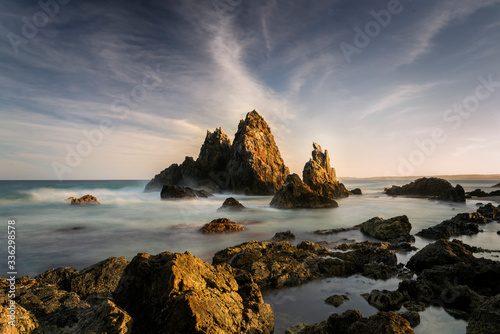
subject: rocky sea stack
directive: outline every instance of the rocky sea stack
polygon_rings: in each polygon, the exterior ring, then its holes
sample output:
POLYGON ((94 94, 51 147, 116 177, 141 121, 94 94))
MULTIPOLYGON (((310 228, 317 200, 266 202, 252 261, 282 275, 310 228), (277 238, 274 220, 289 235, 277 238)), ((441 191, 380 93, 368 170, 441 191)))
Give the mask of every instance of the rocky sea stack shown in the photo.
POLYGON ((193 188, 204 189, 210 192, 230 191, 236 193, 243 193, 249 195, 272 195, 281 188, 289 171, 285 165, 268 124, 258 112, 254 110, 246 115, 245 119, 240 121, 233 143, 220 127, 212 133, 208 131, 197 160, 187 156, 182 164, 173 164, 154 177, 146 186, 144 191, 159 191, 165 185, 189 186, 193 188))
POLYGON ((344 185, 337 180, 335 169, 331 167, 329 155, 327 149, 323 152, 321 147, 318 143, 313 143, 312 157, 305 165, 303 171, 303 182, 310 187, 315 193, 332 199, 336 198, 347 197, 349 196, 349 192, 344 185))

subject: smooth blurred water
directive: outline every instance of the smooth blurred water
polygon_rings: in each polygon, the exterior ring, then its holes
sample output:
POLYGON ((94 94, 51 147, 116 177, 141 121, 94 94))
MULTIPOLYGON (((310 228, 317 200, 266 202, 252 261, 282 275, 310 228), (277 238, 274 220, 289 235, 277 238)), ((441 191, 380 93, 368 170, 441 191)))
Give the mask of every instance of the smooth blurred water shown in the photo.
MULTIPOLYGON (((349 181, 344 183, 349 189, 362 188, 364 195, 340 199, 338 208, 310 210, 305 209, 289 210, 278 210, 269 207, 270 196, 217 195, 207 199, 161 201, 158 192, 143 193, 145 181, 0 181, 0 222, 6 230, 8 219, 16 219, 17 270, 20 275, 36 275, 50 268, 69 266, 80 269, 112 256, 124 256, 130 261, 137 253, 146 252, 154 254, 165 251, 178 252, 188 251, 209 262, 216 251, 251 240, 269 240, 277 232, 291 230, 296 236, 295 244, 303 240, 336 242, 342 239, 371 240, 356 230, 337 235, 324 236, 313 234, 314 230, 353 226, 376 216, 387 218, 404 214, 408 216, 413 227, 412 233, 436 224, 461 212, 474 212, 477 208, 478 200, 468 200, 466 204, 449 203, 418 198, 391 197, 384 194, 383 189, 394 184, 404 184, 408 181, 349 181), (204 235, 199 232, 200 227, 214 219, 226 217, 245 226, 245 231, 230 234, 204 235), (73 206, 63 200, 69 197, 80 197, 86 194, 95 195, 102 204, 98 206, 73 206), (217 212, 223 201, 229 196, 233 196, 249 209, 239 212, 217 212)), ((475 236, 458 238, 470 244, 489 249, 500 249, 499 237, 496 233, 500 228, 500 224, 495 222, 484 227, 484 232, 475 236)), ((321 283, 313 283, 285 292, 312 298, 308 303, 312 307, 323 294, 315 288, 307 289, 321 283)), ((335 309, 328 305, 313 312, 299 311, 304 313, 304 322, 314 322, 326 319, 335 309)), ((479 188, 488 191, 494 183, 490 181, 458 181, 467 191, 479 188)), ((293 303, 274 304, 275 312, 297 318, 293 303)), ((330 280, 357 292, 356 283, 360 278, 349 278, 344 281, 335 279, 330 280)), ((0 240, 0 255, 6 258, 6 232, 0 240)), ((277 329, 289 324, 284 317, 277 319, 277 329)), ((420 248, 426 245, 429 241, 417 237, 416 246, 420 248)), ((398 254, 399 261, 406 263, 411 254, 398 254)), ((371 307, 356 297, 357 308, 371 307)), ((6 260, 0 263, 0 275, 6 271, 6 260)), ((386 284, 361 278, 369 285, 386 284)), ((280 298, 279 291, 265 298, 280 298)))

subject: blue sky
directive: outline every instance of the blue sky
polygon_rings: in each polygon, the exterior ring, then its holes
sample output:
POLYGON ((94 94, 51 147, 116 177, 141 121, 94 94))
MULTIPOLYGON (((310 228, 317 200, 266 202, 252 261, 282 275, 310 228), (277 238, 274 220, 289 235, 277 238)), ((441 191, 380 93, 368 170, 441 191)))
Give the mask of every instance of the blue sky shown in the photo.
POLYGON ((148 179, 174 162, 180 163, 186 155, 197 157, 206 132, 220 126, 233 138, 238 122, 249 111, 257 109, 269 123, 286 164, 299 175, 310 156, 313 140, 329 152, 339 176, 424 175, 480 173, 487 174, 500 173, 500 0, 382 1, 251 1, 247 0, 171 1, 24 1, 4 0, 0 5, 0 179, 148 179))

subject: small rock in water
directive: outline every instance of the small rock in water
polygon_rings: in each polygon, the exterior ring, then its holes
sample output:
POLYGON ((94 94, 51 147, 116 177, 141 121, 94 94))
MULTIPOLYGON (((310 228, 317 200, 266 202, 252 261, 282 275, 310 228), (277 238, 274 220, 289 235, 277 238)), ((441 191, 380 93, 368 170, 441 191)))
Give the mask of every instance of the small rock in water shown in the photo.
POLYGON ((96 197, 87 194, 79 198, 80 199, 75 198, 71 198, 71 205, 98 205, 100 204, 97 199, 96 197))
POLYGON ((295 235, 290 231, 289 230, 285 232, 278 232, 273 236, 272 241, 284 241, 291 240, 295 239, 295 235))
POLYGON ((348 296, 344 295, 332 295, 325 300, 325 303, 337 307, 344 303, 345 301, 349 300, 348 296))
POLYGON ((211 222, 207 224, 201 229, 202 233, 207 234, 219 233, 232 232, 240 231, 244 230, 244 227, 236 224, 236 223, 226 218, 218 218, 220 219, 215 219, 211 221, 211 222))
POLYGON ((497 231, 497 234, 500 235, 500 231, 497 231))
POLYGON ((241 210, 245 209, 245 206, 244 206, 238 201, 234 198, 232 197, 230 197, 226 199, 223 204, 218 210, 218 211, 225 210, 241 210))
POLYGON ((356 188, 354 189, 350 191, 349 190, 350 195, 362 195, 362 190, 360 188, 356 188))

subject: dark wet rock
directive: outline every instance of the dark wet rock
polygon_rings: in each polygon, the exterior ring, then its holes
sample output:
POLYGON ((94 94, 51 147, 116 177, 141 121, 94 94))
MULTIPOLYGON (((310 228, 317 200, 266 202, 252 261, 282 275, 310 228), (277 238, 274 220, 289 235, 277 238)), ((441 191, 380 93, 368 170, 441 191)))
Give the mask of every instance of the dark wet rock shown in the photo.
POLYGON ((499 220, 500 218, 500 205, 496 207, 493 204, 489 203, 483 206, 482 206, 477 209, 477 212, 485 217, 490 219, 499 220))
POLYGON ((321 195, 312 191, 300 178, 297 174, 291 174, 287 176, 285 183, 281 189, 275 194, 270 203, 271 207, 282 209, 305 208, 326 208, 339 207, 336 201, 329 197, 321 195))
POLYGON ((485 197, 489 195, 489 194, 480 189, 474 189, 476 190, 467 193, 468 195, 476 197, 485 197))
POLYGON ((229 197, 224 201, 222 206, 217 210, 219 211, 230 210, 239 211, 244 209, 245 207, 238 201, 234 198, 233 197, 229 197))
POLYGON ((343 304, 344 302, 349 300, 349 297, 345 295, 333 295, 325 299, 325 303, 337 307, 343 304))
POLYGON ((385 188, 384 191, 386 194, 395 196, 400 195, 407 195, 427 197, 431 197, 435 199, 458 202, 465 202, 465 191, 459 184, 454 188, 448 181, 438 178, 421 178, 402 186, 397 186, 393 185, 391 188, 385 188))
POLYGON ((165 185, 162 189, 160 195, 161 199, 178 199, 185 198, 189 199, 200 198, 206 198, 212 195, 203 190, 195 190, 189 187, 182 187, 175 185, 165 185))
POLYGON ((497 231, 497 234, 500 235, 500 231, 497 231))
POLYGON ((420 272, 425 269, 431 268, 435 266, 444 265, 448 265, 463 262, 468 263, 472 262, 475 258, 473 254, 474 249, 461 241, 455 240, 451 241, 439 240, 434 243, 427 245, 413 256, 410 259, 407 264, 408 268, 415 271, 420 272))
POLYGON ((404 307, 411 311, 423 311, 435 298, 434 293, 431 287, 423 280, 418 280, 406 279, 400 282, 397 290, 404 296, 404 307))
POLYGON ((486 300, 478 307, 473 311, 468 323, 467 328, 467 333, 473 334, 478 333, 500 333, 499 325, 500 323, 500 294, 486 300))
POLYGON ((241 120, 231 148, 231 156, 226 169, 229 180, 228 189, 237 192, 252 195, 273 195, 276 191, 282 187, 286 177, 289 173, 288 169, 285 165, 270 129, 264 118, 255 110, 246 115, 245 120, 241 120))
POLYGON ((466 195, 464 190, 462 186, 458 184, 455 188, 447 190, 432 199, 455 202, 460 202, 465 203, 466 201, 466 195))
POLYGON ((349 197, 349 192, 344 185, 337 180, 335 169, 331 167, 329 155, 327 149, 323 152, 320 145, 316 143, 313 143, 312 157, 305 165, 303 171, 303 180, 306 185, 309 186, 312 191, 320 195, 331 199, 345 197, 349 197))
POLYGON ((239 290, 239 285, 230 267, 226 266, 213 266, 188 253, 176 254, 167 252, 156 255, 140 254, 135 257, 127 268, 125 274, 132 278, 124 288, 114 298, 134 319, 133 331, 143 333, 247 333, 272 333, 274 320, 270 305, 264 304, 258 286, 253 283, 250 275, 240 279, 247 282, 244 289, 239 290))
POLYGON ((420 317, 419 313, 415 311, 406 311, 398 314, 401 316, 409 322, 411 327, 415 327, 419 325, 421 320, 420 317))
POLYGON ((404 216, 399 216, 388 219, 384 219, 379 217, 375 217, 361 224, 361 231, 366 234, 381 240, 396 242, 406 241, 412 242, 415 240, 409 233, 412 227, 407 216, 403 215, 404 216))
POLYGON ((424 229, 417 233, 418 236, 433 239, 447 239, 453 236, 468 235, 473 235, 479 233, 481 230, 478 225, 483 225, 489 222, 489 220, 479 213, 461 213, 450 219, 444 221, 437 225, 424 229))
POLYGON ((375 307, 380 311, 384 311, 397 310, 400 308, 404 301, 404 297, 402 293, 398 291, 393 291, 383 290, 381 291, 376 289, 368 293, 361 294, 362 297, 371 305, 375 307))
POLYGON ((71 201, 71 205, 98 205, 100 204, 96 197, 87 194, 77 199, 78 198, 72 198, 71 201))
POLYGON ((357 188, 353 189, 350 191, 349 192, 350 195, 362 195, 362 190, 360 188, 357 188))
POLYGON ((305 327, 297 333, 302 334, 316 334, 335 333, 358 334, 371 334, 375 333, 398 334, 410 334, 414 333, 408 321, 400 315, 391 311, 389 312, 379 312, 367 318, 363 318, 361 314, 358 310, 347 310, 342 315, 336 314, 332 314, 327 320, 317 324, 305 327))
POLYGON ((467 193, 465 194, 471 197, 479 197, 479 198, 483 197, 496 196, 500 196, 500 190, 496 190, 488 193, 480 189, 476 189, 476 190, 467 193))
POLYGON ((349 231, 356 230, 360 230, 362 226, 362 224, 361 224, 348 228, 343 228, 327 229, 315 230, 314 232, 315 234, 324 235, 336 234, 349 231))
POLYGON ((295 235, 289 230, 288 231, 282 232, 277 232, 273 237, 271 240, 276 242, 277 241, 286 241, 293 240, 295 239, 295 235))
POLYGON ((245 229, 243 226, 239 225, 236 223, 227 218, 219 218, 213 220, 202 228, 201 229, 202 233, 206 234, 223 233, 234 232, 241 231, 245 229))
POLYGON ((453 186, 447 181, 443 179, 437 178, 420 178, 408 184, 401 186, 394 186, 394 185, 390 188, 385 188, 384 190, 386 194, 391 195, 409 195, 429 197, 432 196, 438 196, 447 191, 453 189, 453 186))
POLYGON ((232 145, 228 137, 220 127, 212 133, 208 131, 197 160, 187 157, 181 165, 173 164, 154 177, 145 187, 145 191, 158 191, 165 185, 188 186, 208 190, 212 192, 229 191, 257 195, 271 195, 281 188, 289 172, 283 161, 270 129, 265 120, 254 110, 246 115, 245 120, 241 120, 232 145))
POLYGON ((498 183, 492 186, 493 187, 500 187, 500 183, 498 183))
POLYGON ((353 251, 331 251, 327 248, 311 242, 305 241, 296 246, 287 241, 275 242, 251 241, 240 245, 224 249, 214 254, 213 265, 226 263, 237 269, 244 270, 252 274, 256 282, 262 287, 271 287, 275 288, 299 285, 314 279, 329 277, 346 277, 359 273, 367 277, 377 279, 386 279, 397 275, 399 269, 396 254, 385 245, 376 245, 372 243, 367 243, 351 245, 346 245, 342 250, 348 249, 353 251))

